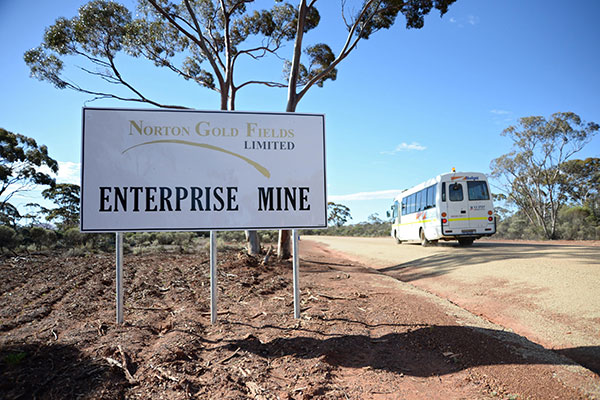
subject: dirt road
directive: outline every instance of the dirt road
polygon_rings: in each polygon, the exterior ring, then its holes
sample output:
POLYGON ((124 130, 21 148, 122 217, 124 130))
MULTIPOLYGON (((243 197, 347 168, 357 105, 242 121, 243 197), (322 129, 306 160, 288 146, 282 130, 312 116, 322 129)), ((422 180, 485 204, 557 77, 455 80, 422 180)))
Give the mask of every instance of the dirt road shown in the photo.
POLYGON ((353 259, 368 264, 383 273, 448 299, 462 307, 493 322, 511 329, 532 341, 563 354, 600 374, 600 246, 483 241, 478 241, 471 247, 460 247, 451 242, 429 247, 423 247, 417 244, 396 245, 391 238, 346 238, 321 236, 301 238, 326 244, 330 249, 341 252, 353 259))

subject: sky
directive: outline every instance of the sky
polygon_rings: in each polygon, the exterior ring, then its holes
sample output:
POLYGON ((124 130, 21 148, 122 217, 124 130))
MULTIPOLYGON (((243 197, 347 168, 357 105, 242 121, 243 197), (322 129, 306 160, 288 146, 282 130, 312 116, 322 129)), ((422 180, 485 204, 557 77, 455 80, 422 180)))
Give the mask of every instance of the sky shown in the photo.
MULTIPOLYGON (((365 222, 372 213, 383 219, 393 199, 400 191, 454 168, 458 171, 489 173, 491 160, 511 151, 512 142, 501 134, 504 129, 518 123, 519 118, 536 115, 548 118, 555 112, 573 111, 586 121, 600 122, 600 24, 596 23, 600 10, 600 2, 593 0, 560 1, 556 0, 458 0, 442 18, 435 11, 426 17, 424 29, 407 31, 402 16, 391 29, 378 32, 364 42, 339 66, 336 80, 326 82, 323 88, 313 87, 298 105, 297 112, 326 114, 327 200, 346 205, 351 211, 352 223, 365 222)), ((45 28, 59 17, 74 17, 83 0, 33 0, 27 2, 0 0, 0 52, 3 56, 0 78, 0 127, 32 138, 48 147, 50 155, 60 163, 58 182, 79 183, 81 143, 81 110, 83 106, 149 108, 148 105, 105 100, 93 101, 84 94, 54 88, 51 84, 32 79, 22 53, 41 44, 45 28)), ((120 57, 125 73, 151 97, 161 102, 181 105, 202 110, 219 109, 218 95, 181 79, 142 60, 120 57)), ((339 10, 340 1, 318 0, 321 25, 306 35, 305 44, 326 42, 337 54, 346 38, 339 10)), ((286 90, 257 87, 240 90, 236 109, 246 111, 285 111, 286 90)), ((236 80, 262 73, 281 78, 281 61, 259 64, 243 63, 236 80)), ((576 158, 600 157, 600 134, 576 158)), ((33 192, 12 202, 20 205, 39 200, 39 194, 33 192)), ((284 57, 293 51, 291 42, 283 50, 284 57)))

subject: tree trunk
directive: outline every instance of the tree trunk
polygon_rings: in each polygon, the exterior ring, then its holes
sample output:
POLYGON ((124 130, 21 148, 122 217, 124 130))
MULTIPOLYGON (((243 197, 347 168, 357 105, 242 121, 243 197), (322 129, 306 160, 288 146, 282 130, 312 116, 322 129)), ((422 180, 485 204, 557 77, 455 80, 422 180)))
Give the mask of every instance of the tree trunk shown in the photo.
POLYGON ((248 245, 248 253, 251 255, 258 255, 260 252, 260 242, 257 231, 253 230, 246 230, 245 232, 246 238, 248 245))
MULTIPOLYGON (((299 73, 302 44, 307 12, 307 7, 306 0, 301 0, 299 5, 297 26, 294 47, 294 52, 290 72, 288 87, 288 96, 286 108, 286 112, 295 112, 299 100, 296 89, 299 73)), ((287 230, 279 230, 278 250, 277 254, 279 259, 288 259, 291 255, 291 243, 290 239, 291 235, 291 231, 287 230)))
POLYGON ((278 251, 277 255, 279 259, 289 259, 291 256, 290 244, 291 244, 290 238, 291 236, 291 230, 280 230, 279 233, 278 247, 278 251))

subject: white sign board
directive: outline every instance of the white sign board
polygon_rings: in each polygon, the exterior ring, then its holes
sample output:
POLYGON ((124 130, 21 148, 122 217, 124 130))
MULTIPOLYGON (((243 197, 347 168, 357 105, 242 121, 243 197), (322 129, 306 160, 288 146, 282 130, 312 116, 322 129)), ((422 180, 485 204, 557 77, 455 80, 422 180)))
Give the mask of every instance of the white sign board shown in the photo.
POLYGON ((213 230, 303 228, 325 228, 327 223, 324 114, 221 112, 83 108, 81 231, 88 232, 213 230))

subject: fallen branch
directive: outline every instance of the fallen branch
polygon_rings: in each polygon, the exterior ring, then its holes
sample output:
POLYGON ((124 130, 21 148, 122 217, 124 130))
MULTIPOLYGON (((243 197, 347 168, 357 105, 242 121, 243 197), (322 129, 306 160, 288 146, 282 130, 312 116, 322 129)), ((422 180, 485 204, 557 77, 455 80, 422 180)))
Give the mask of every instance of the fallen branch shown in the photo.
POLYGON ((251 317, 250 316, 250 320, 254 320, 253 319, 257 318, 262 315, 267 316, 267 314, 263 311, 260 312, 251 317))
POLYGON ((123 370, 128 381, 128 382, 132 384, 137 382, 134 381, 130 381, 130 377, 132 378, 130 373, 124 367, 122 363, 112 358, 106 356, 105 360, 112 366, 118 367, 119 369, 123 370))
POLYGON ((134 310, 154 311, 169 311, 172 309, 169 307, 165 308, 155 307, 128 307, 129 309, 134 310))
POLYGON ((234 353, 225 358, 218 362, 220 364, 222 364, 228 361, 237 355, 237 353, 242 349, 238 347, 234 352, 234 353))
POLYGON ((319 296, 332 300, 352 300, 352 298, 344 297, 333 296, 320 293, 315 293, 319 296))
POLYGON ((265 256, 262 262, 262 265, 266 265, 268 262, 271 255, 272 250, 272 246, 269 246, 269 247, 265 256))
POLYGON ((137 383, 137 382, 131 374, 128 369, 127 361, 127 357, 121 346, 122 345, 118 345, 118 349, 121 356, 122 363, 122 367, 124 371, 126 377, 129 383, 134 384, 132 383, 137 383))
MULTIPOLYGON (((230 313, 230 311, 226 310, 228 311, 223 311, 217 312, 217 315, 225 315, 230 313)), ((211 312, 202 312, 201 315, 204 316, 211 316, 211 312)))
POLYGON ((160 367, 158 367, 150 366, 154 369, 159 372, 160 376, 162 377, 170 380, 177 383, 181 380, 180 379, 174 376, 160 367))

